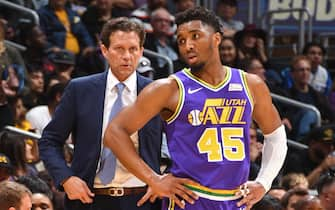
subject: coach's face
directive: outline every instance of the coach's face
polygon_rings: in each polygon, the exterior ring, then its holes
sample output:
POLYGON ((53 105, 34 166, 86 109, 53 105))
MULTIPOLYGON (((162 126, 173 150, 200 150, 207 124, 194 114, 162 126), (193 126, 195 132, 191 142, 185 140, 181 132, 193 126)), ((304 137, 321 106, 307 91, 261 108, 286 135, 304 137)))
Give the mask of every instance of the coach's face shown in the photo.
POLYGON ((110 44, 108 48, 102 44, 101 48, 102 52, 109 64, 112 72, 120 81, 124 81, 126 79, 136 70, 139 60, 143 53, 143 47, 140 46, 140 38, 136 32, 131 32, 117 31, 112 33, 110 37, 110 44))

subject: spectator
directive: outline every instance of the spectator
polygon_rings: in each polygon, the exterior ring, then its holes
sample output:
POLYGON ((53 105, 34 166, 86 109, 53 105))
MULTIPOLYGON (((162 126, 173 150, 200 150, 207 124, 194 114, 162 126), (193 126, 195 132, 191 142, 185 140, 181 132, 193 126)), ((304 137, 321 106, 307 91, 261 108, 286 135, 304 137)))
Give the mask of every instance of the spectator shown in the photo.
POLYGON ((153 29, 150 23, 151 15, 152 11, 161 7, 166 8, 167 8, 167 0, 147 0, 147 3, 143 5, 135 10, 130 14, 130 17, 135 18, 144 25, 145 31, 149 33, 153 31, 153 29))
POLYGON ((262 141, 257 133, 257 127, 255 123, 253 122, 250 127, 249 131, 250 141, 250 165, 249 180, 253 180, 256 178, 261 166, 260 164, 261 160, 262 150, 263 146, 262 141))
MULTIPOLYGON (((267 85, 269 89, 272 93, 275 93, 281 95, 286 96, 289 94, 288 93, 279 87, 277 86, 275 81, 271 79, 268 79, 267 76, 272 74, 273 75, 275 74, 273 70, 268 70, 265 69, 263 64, 262 63, 259 59, 254 57, 255 58, 246 58, 240 61, 239 62, 239 68, 244 69, 246 72, 258 75, 267 85), (267 72, 272 72, 274 73, 266 74, 267 72)), ((286 130, 290 131, 292 130, 292 126, 290 121, 285 111, 287 107, 275 101, 274 104, 278 110, 281 116, 282 122, 285 126, 286 130)))
POLYGON ((307 178, 304 174, 300 173, 291 173, 287 174, 281 178, 281 182, 280 185, 287 191, 294 188, 300 188, 307 189, 309 188, 309 184, 307 178))
POLYGON ((320 199, 314 196, 308 196, 298 201, 294 204, 292 205, 294 209, 295 210, 323 210, 323 207, 321 205, 320 199))
POLYGON ((273 197, 270 195, 265 195, 264 197, 251 208, 251 210, 283 210, 283 206, 282 208, 280 201, 277 198, 273 197))
POLYGON ((268 60, 265 47, 266 45, 266 39, 267 35, 265 31, 261 29, 256 28, 256 25, 252 24, 248 24, 243 30, 237 32, 234 36, 234 38, 238 51, 238 58, 241 60, 246 58, 250 58, 255 57, 261 60, 262 64, 266 64, 268 60))
POLYGON ((113 0, 113 8, 119 13, 118 17, 129 17, 132 12, 139 7, 144 5, 147 1, 148 0, 113 0))
POLYGON ((14 125, 14 116, 12 112, 11 111, 10 105, 8 103, 8 98, 6 94, 7 90, 11 90, 8 88, 7 81, 0 78, 0 117, 0 130, 2 130, 5 126, 10 125, 14 125))
POLYGON ((44 74, 49 74, 54 71, 54 67, 48 57, 48 53, 59 50, 61 49, 57 47, 49 48, 48 50, 48 45, 47 38, 45 34, 41 29, 39 25, 35 25, 31 24, 26 24, 22 26, 20 34, 22 42, 27 48, 23 53, 24 61, 27 66, 28 72, 33 68, 37 68, 37 67, 42 69, 44 74))
POLYGON ((30 191, 24 186, 18 183, 11 181, 5 181, 0 183, 0 210, 30 210, 32 207, 31 197, 32 195, 30 191))
POLYGON ((252 58, 246 58, 239 61, 239 67, 250 73, 258 75, 259 77, 265 81, 269 88, 271 92, 273 92, 282 95, 287 95, 287 94, 284 89, 280 88, 279 86, 281 82, 281 79, 279 74, 275 71, 271 69, 266 69, 265 66, 259 58, 255 57, 250 57, 252 58))
POLYGON ((309 196, 309 193, 307 189, 301 188, 295 188, 286 192, 281 201, 281 203, 285 210, 294 210, 294 209, 293 205, 298 201, 304 198, 309 196))
POLYGON ((314 188, 317 180, 323 172, 327 171, 331 167, 335 166, 335 156, 330 155, 333 150, 334 152, 335 129, 334 125, 327 125, 329 126, 324 126, 313 129, 305 138, 305 143, 309 144, 308 145, 308 150, 303 150, 296 152, 289 152, 287 156, 286 162, 284 168, 284 174, 293 173, 291 172, 299 173, 303 173, 307 178, 310 188, 314 188))
POLYGON ((52 202, 53 195, 52 192, 47 184, 41 179, 37 177, 31 176, 23 176, 18 178, 17 182, 24 185, 25 186, 32 192, 32 210, 42 209, 43 210, 54 210, 52 202))
POLYGON ((263 81, 266 81, 266 74, 265 76, 266 70, 263 65, 261 61, 257 58, 253 57, 254 58, 246 58, 240 61, 240 65, 239 67, 249 73, 255 74, 260 77, 263 81))
POLYGON ((12 65, 5 69, 0 76, 0 82, 1 80, 0 89, 0 129, 7 125, 14 125, 14 121, 15 115, 12 110, 9 103, 9 99, 10 97, 14 97, 18 94, 16 93, 21 90, 23 86, 24 82, 23 75, 23 69, 16 65, 12 65))
POLYGON ((3 19, 0 19, 0 75, 2 75, 2 72, 10 66, 10 65, 15 64, 20 66, 24 69, 24 73, 26 71, 25 68, 25 64, 21 55, 18 50, 13 47, 9 45, 4 42, 5 38, 5 29, 6 25, 3 19))
POLYGON ((25 149, 26 163, 31 166, 30 167, 34 168, 38 171, 39 170, 43 170, 44 168, 44 166, 42 162, 40 162, 39 151, 37 140, 37 139, 26 138, 25 141, 25 149))
POLYGON ((52 178, 49 174, 48 171, 45 170, 38 173, 38 177, 44 181, 49 187, 51 190, 53 195, 53 199, 52 201, 54 209, 55 210, 64 210, 64 201, 65 195, 64 191, 57 190, 57 189, 52 178))
POLYGON ((311 63, 311 73, 309 81, 309 84, 317 91, 327 96, 329 95, 331 89, 332 83, 330 75, 328 71, 325 67, 322 66, 323 62, 323 57, 325 56, 326 52, 325 48, 320 44, 316 42, 309 42, 304 46, 303 50, 303 54, 305 55, 310 59, 311 63))
POLYGON ((57 83, 59 84, 55 84, 48 89, 47 96, 47 105, 40 105, 35 107, 28 111, 26 115, 26 119, 29 121, 32 126, 36 131, 37 134, 42 134, 42 132, 45 127, 49 122, 50 121, 55 110, 61 99, 62 94, 65 88, 65 84, 63 83, 57 83))
POLYGON ((276 198, 280 200, 282 200, 282 199, 284 195, 287 191, 282 187, 278 186, 273 186, 268 192, 267 194, 272 196, 272 197, 276 198))
POLYGON ((234 17, 237 13, 238 9, 238 4, 237 0, 218 0, 216 6, 216 13, 220 18, 221 23, 223 27, 224 36, 233 37, 234 35, 237 31, 241 31, 244 27, 244 23, 241 21, 235 20, 234 17))
POLYGON ((156 71, 152 68, 151 63, 149 59, 143 56, 142 56, 139 61, 138 67, 137 68, 137 72, 141 74, 141 75, 151 79, 155 78, 154 77, 154 71, 156 71))
POLYGON ((173 0, 173 1, 175 4, 176 14, 180 12, 182 12, 188 9, 193 8, 196 6, 196 1, 194 0, 173 0))
POLYGON ((0 154, 0 183, 5 180, 9 180, 12 175, 13 175, 13 167, 10 160, 5 154, 1 153, 0 154))
POLYGON ((95 0, 96 3, 89 6, 86 11, 82 16, 82 20, 86 27, 93 41, 94 40, 97 46, 99 43, 99 35, 101 31, 102 27, 106 22, 112 18, 118 17, 122 16, 119 14, 118 10, 113 9, 113 0, 95 0))
POLYGON ((238 66, 238 62, 237 49, 235 44, 233 38, 229 37, 223 37, 221 43, 219 47, 220 56, 222 64, 227 66, 237 68, 238 66))
POLYGON ((22 97, 19 95, 14 97, 9 98, 9 102, 14 118, 15 127, 27 131, 35 132, 34 131, 31 125, 26 119, 25 115, 26 115, 27 110, 23 103, 22 97))
POLYGON ((42 209, 43 210, 54 210, 52 202, 49 197, 48 198, 45 194, 39 193, 34 193, 32 196, 32 210, 42 209))
MULTIPOLYGON (((166 56, 172 60, 172 61, 176 61, 178 59, 177 48, 176 43, 171 33, 171 29, 173 22, 171 18, 171 14, 164 8, 158 8, 152 12, 151 17, 151 24, 153 29, 152 33, 147 34, 146 40, 144 46, 147 49, 151 50, 160 54, 166 56)), ((167 62, 160 58, 152 59, 152 66, 155 70, 154 78, 157 79, 167 77, 169 74, 167 67, 167 62)))
POLYGON ((27 109, 28 110, 38 105, 46 104, 46 102, 44 92, 44 83, 45 85, 43 69, 39 66, 31 65, 33 66, 28 66, 28 84, 24 92, 23 93, 23 101, 24 105, 27 109))
POLYGON ((20 93, 23 90, 24 86, 24 70, 22 66, 14 64, 11 65, 10 65, 3 71, 1 76, 3 81, 4 80, 8 82, 4 85, 7 85, 8 86, 7 95, 9 97, 13 97, 20 93))
MULTIPOLYGON (((322 66, 323 60, 324 55, 326 54, 326 50, 325 49, 320 43, 314 42, 309 42, 304 46, 303 53, 306 57, 310 59, 311 63, 311 74, 308 83, 317 91, 324 95, 329 96, 331 92, 332 88, 332 83, 330 75, 326 68, 322 66)), ((283 79, 283 83, 282 86, 286 88, 291 88, 293 85, 293 81, 290 72, 290 67, 286 67, 288 68, 284 68, 281 72, 281 75, 283 79)))
MULTIPOLYGON (((293 79, 293 86, 288 91, 288 96, 293 99, 301 102, 315 106, 320 112, 322 121, 323 124, 335 122, 335 115, 330 106, 328 99, 323 95, 313 89, 309 84, 309 80, 311 72, 311 62, 307 57, 303 56, 297 56, 292 59, 290 70, 291 68, 291 75, 293 79)), ((291 138, 299 140, 310 131, 310 130, 315 124, 317 119, 315 113, 309 110, 298 108, 291 108, 287 114, 292 124, 291 138)))
POLYGON ((40 24, 42 29, 46 35, 50 46, 48 47, 57 47, 62 49, 66 49, 70 51, 76 55, 80 54, 85 57, 94 51, 94 44, 89 35, 85 27, 82 23, 79 16, 71 9, 66 6, 67 0, 49 0, 49 4, 43 7, 38 10, 38 14, 40 18, 40 24))
POLYGON ((87 9, 87 8, 83 1, 81 0, 68 0, 67 5, 70 8, 75 12, 81 17, 83 14, 87 9))
MULTIPOLYGON (((50 54, 50 58, 52 62, 55 66, 55 70, 53 74, 55 75, 55 76, 60 82, 65 83, 69 82, 76 74, 79 76, 81 72, 75 72, 75 63, 76 65, 75 55, 71 52, 67 50, 64 49, 50 54)), ((52 76, 53 75, 49 76, 52 77, 52 76)))
POLYGON ((334 210, 335 206, 335 181, 334 170, 330 170, 319 177, 321 178, 318 180, 317 187, 317 191, 322 205, 324 209, 325 210, 334 210))
POLYGON ((11 178, 16 179, 21 176, 26 175, 37 175, 37 173, 36 169, 31 166, 27 164, 26 150, 26 146, 24 137, 21 135, 15 134, 8 131, 2 131, 0 134, 0 152, 8 156, 12 163, 13 167, 13 172, 14 176, 11 178))

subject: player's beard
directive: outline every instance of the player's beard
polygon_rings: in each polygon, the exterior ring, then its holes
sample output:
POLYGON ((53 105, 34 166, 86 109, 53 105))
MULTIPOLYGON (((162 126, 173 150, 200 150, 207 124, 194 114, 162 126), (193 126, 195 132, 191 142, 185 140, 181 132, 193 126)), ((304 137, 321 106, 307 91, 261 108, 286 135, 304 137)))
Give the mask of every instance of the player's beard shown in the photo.
POLYGON ((202 62, 201 63, 190 65, 188 66, 190 67, 192 72, 199 72, 202 68, 203 70, 203 68, 205 64, 206 63, 202 62))

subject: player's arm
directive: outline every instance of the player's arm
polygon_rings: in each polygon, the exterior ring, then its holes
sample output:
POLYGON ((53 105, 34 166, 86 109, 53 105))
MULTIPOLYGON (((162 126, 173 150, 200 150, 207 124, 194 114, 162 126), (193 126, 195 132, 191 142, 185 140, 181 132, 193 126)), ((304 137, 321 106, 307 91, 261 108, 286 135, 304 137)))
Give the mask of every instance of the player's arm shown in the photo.
POLYGON ((269 89, 263 81, 257 76, 253 74, 247 74, 247 80, 254 102, 253 118, 257 123, 260 128, 264 134, 268 134, 273 132, 276 129, 282 125, 280 117, 277 110, 273 104, 269 89))
POLYGON ((264 143, 262 157, 262 161, 261 168, 256 180, 264 186, 267 192, 270 188, 273 180, 277 175, 282 166, 286 156, 287 148, 287 142, 285 130, 284 125, 282 125, 280 117, 277 110, 273 104, 270 92, 265 83, 258 77, 254 75, 248 75, 248 82, 250 85, 254 100, 254 106, 253 117, 259 126, 262 131, 264 135, 264 143))
POLYGON ((177 204, 182 205, 182 202, 178 199, 176 195, 185 200, 193 203, 192 197, 196 197, 194 193, 182 185, 185 183, 189 183, 188 179, 177 178, 170 175, 166 176, 161 176, 155 173, 140 157, 137 153, 133 144, 129 136, 141 128, 154 116, 163 111, 174 110, 174 101, 173 101, 178 93, 178 87, 176 81, 173 79, 169 78, 167 79, 157 80, 147 86, 142 90, 134 104, 126 107, 111 121, 106 130, 104 138, 104 144, 112 149, 113 152, 123 165, 132 173, 150 186, 153 196, 169 197, 175 200, 177 204))
POLYGON ((270 92, 266 85, 257 75, 247 74, 247 82, 254 101, 253 119, 255 120, 262 131, 264 135, 264 142, 263 147, 261 167, 255 182, 251 182, 247 183, 250 193, 243 198, 238 204, 239 206, 246 204, 249 210, 252 206, 252 205, 259 201, 270 188, 274 179, 280 171, 286 156, 287 149, 285 128, 281 123, 280 117, 276 109, 272 103, 270 92))

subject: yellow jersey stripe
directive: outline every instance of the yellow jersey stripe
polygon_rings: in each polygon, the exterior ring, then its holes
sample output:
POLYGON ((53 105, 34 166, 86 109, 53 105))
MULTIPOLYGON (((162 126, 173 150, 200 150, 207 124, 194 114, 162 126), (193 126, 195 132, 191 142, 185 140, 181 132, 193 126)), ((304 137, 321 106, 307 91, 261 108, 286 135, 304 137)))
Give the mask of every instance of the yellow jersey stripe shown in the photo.
POLYGON ((251 93, 247 83, 246 75, 247 75, 244 71, 240 70, 241 80, 242 78, 242 83, 244 87, 246 94, 249 99, 249 101, 251 105, 251 110, 253 110, 254 105, 254 101, 251 93))
POLYGON ((219 89, 226 85, 227 81, 229 81, 231 77, 231 68, 227 66, 224 66, 225 69, 226 67, 227 72, 225 76, 224 80, 217 85, 214 86, 214 85, 208 83, 192 74, 191 71, 192 70, 188 68, 184 68, 182 71, 190 78, 196 81, 202 85, 210 89, 215 90, 219 89))
POLYGON ((214 196, 225 197, 235 196, 235 195, 239 190, 239 188, 231 190, 215 189, 208 188, 204 186, 200 185, 198 185, 186 184, 185 186, 190 189, 194 191, 201 192, 199 193, 206 194, 214 196))
POLYGON ((166 121, 168 124, 172 122, 176 119, 180 112, 184 102, 184 98, 185 92, 184 87, 182 83, 179 78, 178 79, 175 75, 171 75, 171 77, 175 79, 178 85, 179 89, 179 98, 177 106, 175 111, 172 116, 169 117, 166 121))
POLYGON ((169 199, 169 203, 168 210, 174 210, 175 208, 175 204, 174 199, 173 201, 170 197, 169 199))

